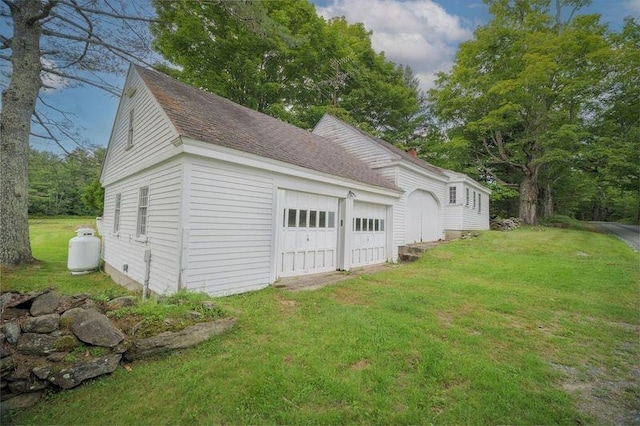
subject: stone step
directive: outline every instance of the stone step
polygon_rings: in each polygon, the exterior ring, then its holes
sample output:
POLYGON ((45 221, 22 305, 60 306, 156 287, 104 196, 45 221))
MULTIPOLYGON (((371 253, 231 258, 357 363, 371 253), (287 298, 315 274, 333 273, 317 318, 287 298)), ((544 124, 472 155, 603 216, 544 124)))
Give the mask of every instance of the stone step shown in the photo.
POLYGON ((399 255, 400 262, 406 262, 406 263, 410 262, 414 262, 420 259, 421 255, 417 254, 407 253, 403 253, 399 255))

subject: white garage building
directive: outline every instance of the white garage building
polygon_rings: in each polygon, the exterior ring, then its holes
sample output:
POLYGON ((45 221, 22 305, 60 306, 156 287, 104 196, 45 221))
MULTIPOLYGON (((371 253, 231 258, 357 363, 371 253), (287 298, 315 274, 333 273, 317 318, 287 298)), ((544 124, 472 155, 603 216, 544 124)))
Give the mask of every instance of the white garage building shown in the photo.
POLYGON ((439 240, 448 233, 469 229, 488 229, 488 190, 464 175, 436 168, 327 115, 312 133, 179 82, 155 71, 133 66, 129 70, 111 136, 101 177, 105 192, 103 237, 105 269, 119 284, 141 286, 160 294, 186 289, 217 295, 227 295, 264 288, 282 277, 331 271, 397 260, 398 246, 407 242, 439 240), (465 190, 474 194, 474 205, 463 203, 465 190))

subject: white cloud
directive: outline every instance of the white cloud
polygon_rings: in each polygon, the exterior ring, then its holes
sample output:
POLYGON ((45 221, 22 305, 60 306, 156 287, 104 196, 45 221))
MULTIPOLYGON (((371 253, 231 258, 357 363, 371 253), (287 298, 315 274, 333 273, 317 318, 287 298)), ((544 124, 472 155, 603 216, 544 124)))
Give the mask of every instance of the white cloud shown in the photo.
POLYGON ((464 25, 461 18, 450 14, 442 7, 431 0, 333 0, 325 7, 316 7, 318 13, 325 18, 344 16, 349 23, 362 22, 368 30, 372 31, 372 46, 377 51, 384 51, 387 58, 397 63, 411 66, 420 81, 423 89, 432 88, 435 73, 448 70, 452 63, 459 43, 472 37, 472 31, 464 25))
MULTIPOLYGON (((68 87, 69 81, 63 77, 43 70, 41 73, 41 78, 43 83, 45 87, 43 90, 46 92, 53 92, 68 87)), ((54 62, 50 60, 45 58, 41 58, 41 62, 44 69, 50 69, 55 70, 56 67, 54 62)))
POLYGON ((636 16, 636 17, 640 15, 640 0, 627 0, 625 3, 625 8, 632 14, 636 16))

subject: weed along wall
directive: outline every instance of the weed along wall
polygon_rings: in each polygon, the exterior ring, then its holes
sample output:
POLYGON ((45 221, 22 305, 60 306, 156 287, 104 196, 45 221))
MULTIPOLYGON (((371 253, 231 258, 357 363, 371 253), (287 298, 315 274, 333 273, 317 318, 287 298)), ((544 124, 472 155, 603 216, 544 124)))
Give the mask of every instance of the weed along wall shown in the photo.
POLYGON ((180 330, 166 331, 153 327, 154 335, 145 332, 145 320, 133 315, 129 316, 117 313, 127 312, 138 303, 138 298, 125 296, 97 303, 87 295, 61 296, 50 290, 22 294, 10 292, 2 293, 0 299, 2 310, 2 331, 0 339, 1 412, 28 407, 39 401, 46 392, 74 388, 83 382, 115 371, 122 362, 160 355, 167 352, 192 346, 230 329, 236 323, 234 318, 223 318, 207 321, 213 317, 208 312, 218 313, 212 301, 202 302, 181 321, 163 320, 168 324, 179 322, 180 330))

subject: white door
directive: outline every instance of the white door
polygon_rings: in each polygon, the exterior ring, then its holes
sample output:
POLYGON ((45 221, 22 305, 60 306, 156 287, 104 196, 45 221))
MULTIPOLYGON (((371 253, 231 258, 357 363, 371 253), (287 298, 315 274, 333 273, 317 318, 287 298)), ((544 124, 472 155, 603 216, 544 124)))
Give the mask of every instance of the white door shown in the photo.
POLYGON ((406 225, 406 234, 405 243, 436 241, 441 238, 440 224, 439 205, 433 195, 423 190, 416 190, 409 195, 407 200, 406 225))
POLYGON ((361 266, 386 262, 386 230, 387 226, 386 219, 386 206, 382 205, 359 202, 355 202, 354 207, 353 227, 352 258, 352 266, 361 266))
POLYGON ((336 260, 337 244, 337 223, 338 199, 321 195, 291 191, 286 191, 281 232, 281 250, 279 260, 279 276, 283 277, 337 270, 336 260))

